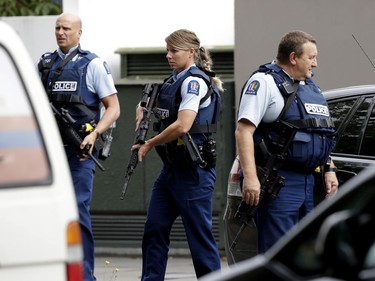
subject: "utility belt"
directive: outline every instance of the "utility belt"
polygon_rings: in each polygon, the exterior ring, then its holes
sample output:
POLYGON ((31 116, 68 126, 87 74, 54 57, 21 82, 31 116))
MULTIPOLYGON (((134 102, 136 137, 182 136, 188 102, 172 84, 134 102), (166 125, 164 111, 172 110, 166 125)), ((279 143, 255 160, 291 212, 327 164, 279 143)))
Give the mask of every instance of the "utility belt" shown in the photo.
POLYGON ((317 167, 318 166, 312 167, 305 167, 299 163, 284 163, 284 165, 280 168, 287 171, 289 171, 306 175, 313 174, 317 167))
POLYGON ((161 145, 156 146, 155 148, 159 156, 165 165, 170 165, 178 163, 185 164, 192 166, 198 166, 208 170, 216 166, 216 160, 217 156, 216 149, 216 142, 214 138, 210 137, 203 141, 201 145, 196 145, 193 139, 189 133, 185 134, 176 141, 167 144, 161 145))

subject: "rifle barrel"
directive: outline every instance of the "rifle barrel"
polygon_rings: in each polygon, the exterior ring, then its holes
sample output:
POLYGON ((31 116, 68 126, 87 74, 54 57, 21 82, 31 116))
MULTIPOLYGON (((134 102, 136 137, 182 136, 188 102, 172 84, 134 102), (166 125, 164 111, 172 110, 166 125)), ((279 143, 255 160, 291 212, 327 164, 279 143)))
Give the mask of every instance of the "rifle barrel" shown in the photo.
POLYGON ((105 171, 105 169, 103 165, 101 165, 101 164, 96 157, 93 156, 92 153, 88 152, 87 153, 89 156, 100 169, 100 170, 105 171))
POLYGON ((133 173, 138 163, 138 149, 134 149, 136 150, 133 150, 128 164, 123 186, 122 191, 120 198, 122 200, 124 199, 126 191, 127 191, 127 187, 130 181, 131 176, 133 173))
MULTIPOLYGON (((135 139, 133 144, 144 144, 150 124, 151 120, 151 116, 153 113, 153 108, 155 104, 158 94, 160 84, 153 83, 147 83, 144 88, 142 98, 140 102, 140 106, 143 107, 143 117, 139 127, 136 133, 135 139)), ((131 177, 138 163, 138 149, 133 150, 128 164, 124 182, 120 199, 123 200, 131 177)))

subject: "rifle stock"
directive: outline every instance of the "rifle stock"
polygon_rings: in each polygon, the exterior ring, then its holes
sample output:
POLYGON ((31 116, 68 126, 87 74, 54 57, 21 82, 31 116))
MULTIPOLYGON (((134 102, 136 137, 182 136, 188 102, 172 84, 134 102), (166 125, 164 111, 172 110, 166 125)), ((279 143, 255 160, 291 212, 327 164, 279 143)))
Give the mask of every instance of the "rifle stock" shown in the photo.
MULTIPOLYGON (((160 84, 152 83, 147 83, 144 88, 142 98, 140 102, 140 106, 143 107, 144 112, 142 120, 136 133, 135 139, 133 144, 143 144, 146 139, 147 133, 149 129, 151 121, 151 116, 153 112, 153 108, 155 104, 159 92, 160 84)), ((132 175, 133 174, 138 163, 138 148, 132 151, 127 167, 127 168, 120 198, 122 200, 124 199, 127 189, 129 183, 132 175)))

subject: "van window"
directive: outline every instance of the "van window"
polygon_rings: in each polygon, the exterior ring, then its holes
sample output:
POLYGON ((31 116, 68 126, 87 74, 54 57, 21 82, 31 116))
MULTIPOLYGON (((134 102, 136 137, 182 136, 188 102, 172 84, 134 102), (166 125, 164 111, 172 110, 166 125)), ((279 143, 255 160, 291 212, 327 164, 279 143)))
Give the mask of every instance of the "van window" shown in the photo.
POLYGON ((4 47, 0 45, 0 150, 0 188, 9 187, 39 185, 51 182, 51 172, 46 152, 38 125, 26 91, 20 76, 9 54, 4 47))

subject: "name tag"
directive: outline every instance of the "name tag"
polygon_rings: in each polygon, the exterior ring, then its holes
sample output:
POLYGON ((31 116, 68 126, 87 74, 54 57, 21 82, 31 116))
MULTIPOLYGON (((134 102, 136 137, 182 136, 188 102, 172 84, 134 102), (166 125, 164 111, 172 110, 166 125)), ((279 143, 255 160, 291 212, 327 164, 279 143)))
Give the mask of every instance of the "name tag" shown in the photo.
POLYGON ((158 107, 156 111, 158 116, 161 119, 165 119, 169 117, 169 110, 159 108, 158 107))
POLYGON ((329 116, 329 111, 328 107, 323 105, 315 104, 305 103, 307 104, 304 104, 306 112, 309 114, 321 115, 325 116, 329 116))
POLYGON ((77 82, 71 81, 57 81, 53 86, 53 87, 52 91, 76 91, 77 89, 77 82))

